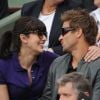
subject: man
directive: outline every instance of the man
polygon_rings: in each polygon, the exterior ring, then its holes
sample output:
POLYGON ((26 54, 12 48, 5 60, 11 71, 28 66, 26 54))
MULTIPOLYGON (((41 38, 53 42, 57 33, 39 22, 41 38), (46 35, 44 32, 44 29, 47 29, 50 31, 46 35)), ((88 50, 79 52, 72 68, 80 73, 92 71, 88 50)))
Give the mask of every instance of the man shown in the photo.
POLYGON ((57 81, 58 85, 58 93, 60 97, 60 99, 58 100, 90 100, 91 94, 91 86, 88 80, 81 74, 76 72, 74 72, 64 75, 57 81))
POLYGON ((49 73, 46 87, 44 91, 44 95, 42 96, 41 100, 56 100, 57 96, 57 91, 56 80, 66 73, 70 73, 74 71, 80 72, 84 74, 86 78, 90 81, 92 88, 93 91, 92 100, 100 100, 100 60, 99 58, 91 62, 85 62, 84 57, 88 51, 89 46, 91 46, 95 44, 97 32, 97 26, 95 21, 92 16, 89 16, 89 15, 86 11, 82 10, 69 10, 62 15, 61 19, 63 23, 62 30, 62 34, 59 39, 62 45, 63 49, 64 52, 69 52, 69 54, 67 53, 66 54, 62 56, 57 58, 52 64, 50 68, 50 69, 49 73))

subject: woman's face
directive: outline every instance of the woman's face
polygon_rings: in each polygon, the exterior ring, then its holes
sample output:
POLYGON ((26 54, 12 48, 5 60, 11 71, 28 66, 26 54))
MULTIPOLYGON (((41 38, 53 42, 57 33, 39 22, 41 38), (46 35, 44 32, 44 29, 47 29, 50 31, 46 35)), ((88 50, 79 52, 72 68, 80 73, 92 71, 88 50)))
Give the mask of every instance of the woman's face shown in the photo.
POLYGON ((24 35, 24 39, 22 39, 22 46, 23 44, 25 48, 30 51, 34 53, 38 54, 42 52, 43 52, 44 42, 45 44, 46 39, 45 35, 40 36, 37 34, 31 33, 27 36, 24 35))
POLYGON ((94 4, 98 7, 100 7, 100 0, 94 0, 94 4))

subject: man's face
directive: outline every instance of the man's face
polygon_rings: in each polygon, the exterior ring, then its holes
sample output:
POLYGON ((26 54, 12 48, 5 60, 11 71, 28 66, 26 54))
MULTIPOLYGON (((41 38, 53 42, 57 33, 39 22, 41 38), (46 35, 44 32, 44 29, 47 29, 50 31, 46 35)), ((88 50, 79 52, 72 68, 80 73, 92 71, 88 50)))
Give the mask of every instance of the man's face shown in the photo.
POLYGON ((58 93, 60 97, 59 100, 77 100, 78 98, 78 93, 77 89, 76 89, 73 87, 71 82, 68 83, 64 86, 60 86, 58 90, 58 93))
MULTIPOLYGON (((76 31, 71 30, 66 32, 65 33, 65 34, 60 36, 59 38, 59 42, 60 41, 63 48, 63 51, 66 51, 64 52, 69 51, 73 51, 71 50, 75 49, 76 43, 77 45, 77 40, 76 31)), ((69 29, 70 28, 69 24, 69 21, 65 21, 63 24, 62 28, 69 29)))

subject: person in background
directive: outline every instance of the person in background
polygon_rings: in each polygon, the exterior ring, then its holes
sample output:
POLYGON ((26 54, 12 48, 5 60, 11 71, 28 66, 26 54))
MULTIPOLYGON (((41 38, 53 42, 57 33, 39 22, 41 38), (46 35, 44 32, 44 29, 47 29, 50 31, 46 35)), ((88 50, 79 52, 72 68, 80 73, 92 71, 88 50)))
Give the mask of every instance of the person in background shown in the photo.
POLYGON ((90 15, 93 16, 96 21, 96 22, 98 26, 99 31, 98 29, 98 31, 97 42, 100 40, 100 0, 94 0, 94 3, 97 7, 97 9, 91 12, 90 15))
POLYGON ((63 49, 64 52, 66 52, 66 54, 55 59, 51 65, 49 72, 48 77, 47 83, 45 88, 44 91, 43 96, 38 100, 58 100, 59 98, 57 95, 57 88, 56 83, 57 79, 58 79, 63 75, 67 73, 69 73, 74 72, 74 71, 83 73, 83 74, 89 81, 92 87, 92 92, 93 92, 92 96, 92 100, 99 100, 100 98, 100 58, 95 59, 95 60, 90 62, 86 62, 84 59, 84 56, 87 54, 88 50, 89 47, 95 45, 96 38, 98 31, 98 29, 95 21, 93 17, 89 15, 89 13, 84 10, 80 10, 81 9, 77 10, 70 10, 63 13, 65 14, 62 14, 61 19, 63 24, 62 29, 62 33, 60 37, 59 36, 59 41, 61 42, 63 49))
POLYGON ((42 94, 45 84, 47 77, 48 72, 50 65, 55 58, 59 55, 52 53, 43 50, 43 46, 46 40, 46 28, 44 24, 39 20, 37 18, 29 17, 22 17, 16 21, 13 31, 8 31, 3 34, 0 40, 0 100, 37 100, 42 94))
POLYGON ((94 3, 97 7, 97 9, 91 12, 90 15, 93 16, 97 24, 98 28, 98 33, 96 39, 96 45, 98 46, 93 46, 89 47, 88 52, 85 57, 84 57, 86 61, 91 62, 89 61, 94 60, 99 57, 100 57, 100 0, 94 0, 94 3))
POLYGON ((0 19, 1 19, 7 16, 8 14, 8 0, 0 0, 0 19))
POLYGON ((78 0, 75 2, 79 2, 81 6, 81 7, 86 9, 90 12, 94 10, 95 8, 96 10, 96 6, 94 4, 94 0, 78 0))
MULTIPOLYGON (((22 11, 21 15, 24 16, 34 16, 41 20, 41 21, 45 23, 47 30, 47 41, 45 42, 44 49, 51 52, 54 52, 60 55, 64 54, 62 50, 62 47, 58 39, 59 39, 59 37, 61 34, 61 30, 62 24, 60 19, 61 13, 62 13, 67 10, 75 8, 76 10, 79 7, 85 8, 85 4, 81 1, 80 3, 80 0, 38 0, 28 3, 24 4, 21 10, 22 11)), ((90 11, 90 6, 89 9, 87 8, 90 12, 92 9, 92 5, 91 8, 91 9, 90 11)), ((88 3, 91 5, 91 2, 88 3)), ((86 4, 87 6, 87 3, 86 4)))
POLYGON ((59 100, 91 100, 91 98, 92 92, 90 83, 81 73, 75 72, 73 72, 62 76, 61 78, 57 80, 58 90, 59 98, 60 96, 59 100))

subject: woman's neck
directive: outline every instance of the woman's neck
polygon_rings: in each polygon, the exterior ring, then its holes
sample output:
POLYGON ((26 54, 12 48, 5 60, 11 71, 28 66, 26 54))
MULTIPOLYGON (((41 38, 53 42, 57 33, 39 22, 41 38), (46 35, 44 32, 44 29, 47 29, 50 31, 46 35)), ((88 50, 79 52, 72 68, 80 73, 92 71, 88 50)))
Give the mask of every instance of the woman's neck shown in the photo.
POLYGON ((24 52, 21 51, 18 56, 19 61, 22 67, 23 68, 27 70, 31 70, 31 68, 34 62, 35 63, 37 59, 37 56, 29 52, 26 52, 22 51, 24 52))

